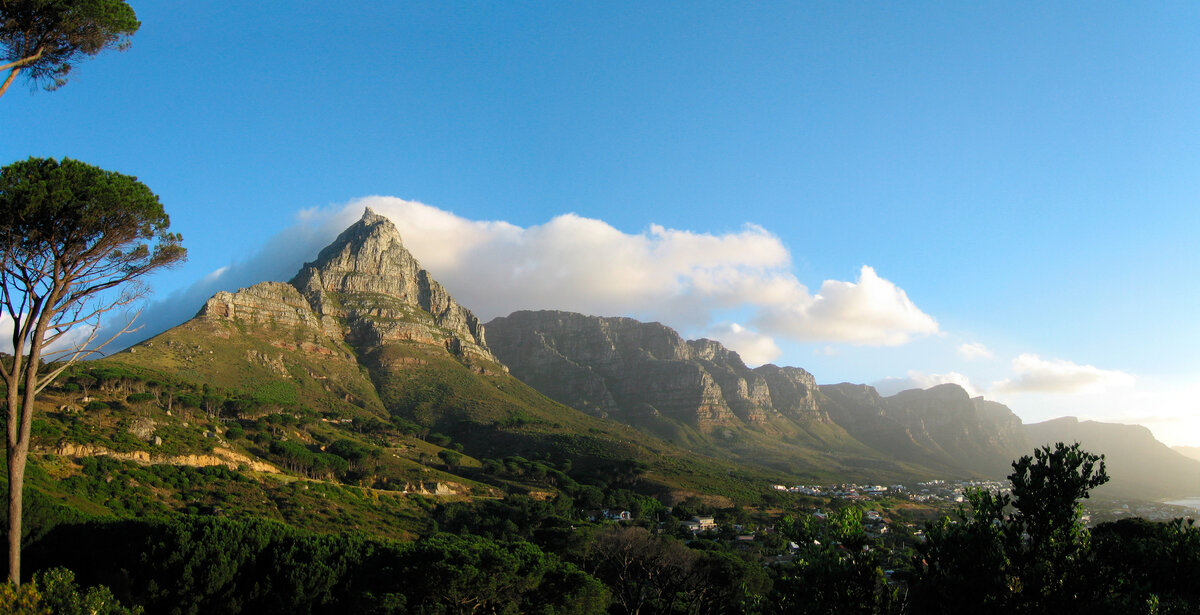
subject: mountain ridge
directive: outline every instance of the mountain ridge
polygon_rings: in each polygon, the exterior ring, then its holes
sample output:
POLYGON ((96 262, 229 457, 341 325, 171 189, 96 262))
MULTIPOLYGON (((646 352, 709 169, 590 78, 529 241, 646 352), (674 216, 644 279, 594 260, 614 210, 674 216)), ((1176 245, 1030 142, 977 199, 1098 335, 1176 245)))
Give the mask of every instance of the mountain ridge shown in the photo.
POLYGON ((1004 478, 1011 470, 1011 463, 1048 439, 1089 443, 1109 454, 1114 479, 1101 493, 1154 497, 1191 492, 1176 474, 1191 471, 1190 461, 1166 448, 1141 427, 1136 448, 1123 447, 1097 434, 1120 426, 1067 430, 1026 425, 1007 405, 970 395, 955 383, 902 391, 884 398, 871 385, 847 383, 817 386, 814 376, 803 369, 770 365, 749 369, 735 352, 712 340, 685 340, 668 326, 620 317, 601 317, 547 310, 521 311, 489 321, 494 353, 520 378, 556 401, 674 439, 692 429, 691 439, 680 439, 688 447, 711 454, 731 454, 743 461, 754 461, 753 451, 739 444, 793 439, 793 447, 780 446, 779 454, 812 454, 814 447, 845 447, 843 455, 859 454, 861 464, 905 464, 915 472, 943 476, 1004 478), (1158 465, 1157 479, 1140 483, 1129 476, 1152 470, 1136 464, 1137 457, 1151 455, 1158 465), (812 426, 827 426, 823 437, 812 433, 812 426), (781 395, 789 384, 795 388, 781 395))
POLYGON ((362 217, 300 268, 290 282, 263 282, 236 292, 216 292, 191 321, 116 356, 112 360, 166 370, 198 384, 220 383, 273 408, 305 403, 335 419, 358 416, 397 417, 448 434, 477 456, 545 453, 541 445, 562 452, 588 450, 595 459, 635 458, 650 461, 667 449, 794 476, 894 479, 906 477, 1003 477, 1013 459, 1030 452, 1032 441, 1018 417, 1004 405, 971 396, 953 384, 884 397, 867 384, 818 385, 814 376, 802 368, 769 364, 750 369, 736 353, 713 339, 686 340, 665 324, 553 311, 520 311, 484 324, 457 302, 409 253, 393 223, 367 208, 362 217))

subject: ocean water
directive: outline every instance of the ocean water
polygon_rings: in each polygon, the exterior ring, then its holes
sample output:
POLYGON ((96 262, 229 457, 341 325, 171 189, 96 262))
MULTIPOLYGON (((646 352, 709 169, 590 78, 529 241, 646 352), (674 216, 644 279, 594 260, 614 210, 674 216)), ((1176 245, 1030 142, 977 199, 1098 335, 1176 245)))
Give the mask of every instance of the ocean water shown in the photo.
POLYGON ((1190 497, 1182 499, 1168 501, 1164 503, 1180 506, 1189 507, 1200 512, 1200 497, 1190 497))

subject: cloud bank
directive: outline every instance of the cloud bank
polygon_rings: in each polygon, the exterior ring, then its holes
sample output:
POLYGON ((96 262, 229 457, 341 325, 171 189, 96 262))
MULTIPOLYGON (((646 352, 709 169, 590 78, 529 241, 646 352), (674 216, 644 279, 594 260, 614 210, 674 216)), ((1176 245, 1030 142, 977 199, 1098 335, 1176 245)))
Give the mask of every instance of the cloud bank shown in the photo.
POLYGON ((269 240, 255 256, 213 272, 191 287, 150 306, 145 316, 146 334, 154 334, 189 318, 217 290, 234 290, 265 280, 286 280, 359 217, 366 206, 394 221, 407 248, 457 299, 485 321, 521 309, 558 309, 597 315, 625 315, 662 322, 679 329, 705 332, 743 354, 750 364, 769 361, 781 355, 775 337, 801 342, 893 346, 939 331, 937 321, 920 310, 900 288, 864 265, 855 281, 826 280, 815 295, 790 272, 791 254, 778 238, 760 226, 748 225, 736 232, 714 234, 652 226, 640 233, 625 233, 603 221, 566 213, 540 225, 521 227, 502 221, 474 221, 431 206, 391 197, 372 196, 339 207, 301 211, 295 224, 269 240), (747 317, 741 324, 719 317, 734 311, 747 317))
POLYGON ((1035 354, 1022 354, 1012 360, 1013 378, 994 382, 989 392, 999 395, 1011 393, 1050 393, 1071 394, 1099 392, 1114 387, 1131 387, 1134 383, 1134 377, 1122 371, 1100 369, 1090 365, 1080 365, 1067 360, 1055 359, 1051 360, 1043 359, 1035 354))

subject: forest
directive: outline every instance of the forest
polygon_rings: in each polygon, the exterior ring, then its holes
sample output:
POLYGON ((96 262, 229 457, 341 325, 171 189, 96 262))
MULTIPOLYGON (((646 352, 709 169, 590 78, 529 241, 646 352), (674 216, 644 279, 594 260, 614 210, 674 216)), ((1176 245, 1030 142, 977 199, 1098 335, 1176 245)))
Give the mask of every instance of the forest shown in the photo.
MULTIPOLYGON (((926 523, 923 538, 877 536, 865 530, 862 507, 831 502, 826 515, 798 509, 761 524, 743 509, 713 509, 696 498, 669 509, 614 484, 580 485, 559 470, 516 459, 492 463, 491 472, 541 472, 563 483, 562 493, 543 501, 525 496, 452 502, 421 499, 428 515, 414 540, 390 540, 363 532, 320 533, 265 519, 224 517, 219 511, 167 512, 124 518, 88 516, 43 496, 30 499, 24 554, 33 581, 0 594, 0 608, 17 613, 433 613, 962 613, 1191 613, 1200 596, 1192 580, 1200 569, 1200 531, 1190 519, 1161 524, 1134 518, 1084 527, 1079 503, 1107 479, 1101 457, 1061 443, 1014 461, 1010 493, 973 492, 957 511, 926 523), (629 521, 589 520, 583 504, 632 508, 629 521), (721 528, 694 535, 681 525, 681 518, 711 514, 722 521, 721 528), (752 531, 751 538, 739 541, 733 534, 752 531)), ((99 458, 85 462, 90 489, 111 489, 107 497, 120 498, 123 481, 223 485, 245 479, 223 468, 193 469, 150 466, 122 476, 121 464, 99 458)), ((341 446, 350 458, 362 454, 341 446)))

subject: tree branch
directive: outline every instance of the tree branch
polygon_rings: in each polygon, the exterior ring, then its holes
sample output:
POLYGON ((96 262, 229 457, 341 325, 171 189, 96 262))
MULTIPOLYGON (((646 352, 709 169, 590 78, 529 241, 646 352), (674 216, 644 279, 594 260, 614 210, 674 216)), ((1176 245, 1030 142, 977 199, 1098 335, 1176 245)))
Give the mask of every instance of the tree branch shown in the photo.
POLYGON ((37 51, 31 55, 4 65, 0 66, 0 71, 10 69, 20 69, 40 59, 45 53, 46 47, 43 45, 38 47, 37 51))

